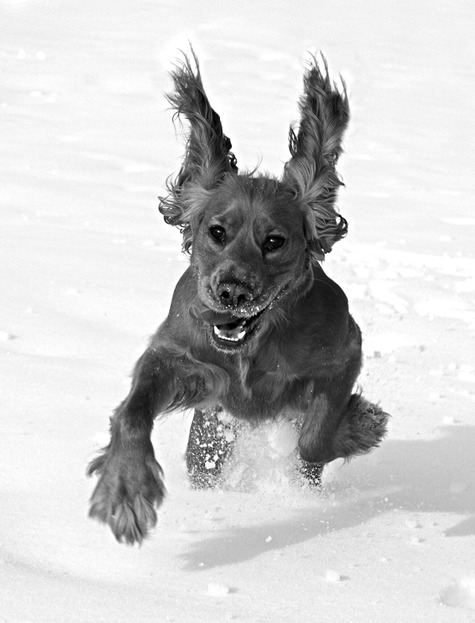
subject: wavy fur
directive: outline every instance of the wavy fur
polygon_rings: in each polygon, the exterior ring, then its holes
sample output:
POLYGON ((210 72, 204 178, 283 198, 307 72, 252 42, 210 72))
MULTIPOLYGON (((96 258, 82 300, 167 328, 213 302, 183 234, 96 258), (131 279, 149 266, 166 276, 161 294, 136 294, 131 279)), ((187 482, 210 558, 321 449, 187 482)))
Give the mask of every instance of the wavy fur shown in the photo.
MULTIPOLYGON (((349 107, 346 89, 343 79, 341 91, 330 79, 326 60, 322 55, 323 70, 314 56, 304 76, 304 92, 299 102, 301 118, 297 133, 291 126, 289 134, 289 148, 292 158, 285 164, 282 182, 291 189, 307 209, 306 228, 309 254, 313 261, 320 261, 347 232, 347 221, 336 211, 335 204, 338 189, 342 182, 336 171, 336 164, 342 150, 341 143, 349 118, 349 107)), ((223 180, 226 174, 238 174, 237 159, 231 151, 231 140, 224 134, 219 115, 211 106, 203 86, 198 60, 192 50, 192 62, 186 55, 172 73, 175 89, 167 98, 175 112, 175 117, 187 119, 189 125, 185 157, 178 175, 167 182, 168 196, 160 198, 159 209, 167 223, 178 227, 183 235, 183 250, 190 252, 203 207, 213 191, 223 180)))
POLYGON ((347 234, 347 221, 336 211, 335 204, 338 189, 342 182, 336 171, 336 164, 342 151, 341 142, 349 120, 349 107, 345 83, 342 79, 341 91, 330 79, 327 61, 322 54, 322 69, 317 59, 313 57, 304 76, 304 92, 299 102, 301 117, 298 133, 291 126, 289 134, 289 149, 292 157, 285 165, 283 181, 292 187, 297 196, 308 206, 308 235, 313 256, 319 261, 331 250, 332 246, 347 234))
POLYGON ((192 49, 193 66, 191 60, 185 56, 183 61, 179 63, 171 74, 176 91, 168 95, 167 99, 175 111, 174 118, 185 117, 189 124, 189 130, 186 147, 186 154, 181 168, 176 178, 167 182, 168 196, 161 198, 159 209, 167 223, 178 227, 183 235, 183 248, 187 252, 191 249, 193 224, 199 214, 202 200, 206 197, 206 192, 216 187, 227 172, 238 173, 236 158, 231 151, 232 145, 230 140, 224 133, 219 116, 211 106, 203 86, 198 60, 192 49))

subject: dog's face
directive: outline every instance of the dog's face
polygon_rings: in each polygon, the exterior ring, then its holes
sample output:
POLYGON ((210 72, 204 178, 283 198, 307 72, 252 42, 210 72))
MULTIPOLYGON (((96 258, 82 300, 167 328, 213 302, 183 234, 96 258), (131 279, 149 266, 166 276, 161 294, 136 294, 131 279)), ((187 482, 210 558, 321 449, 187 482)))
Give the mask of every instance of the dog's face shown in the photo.
POLYGON ((203 307, 201 315, 208 326, 211 343, 221 350, 232 351, 240 350, 267 325, 265 318, 287 292, 295 289, 308 273, 309 266, 306 241, 304 212, 290 190, 278 181, 263 177, 252 178, 247 176, 227 175, 220 186, 209 193, 195 218, 191 262, 197 274, 199 299, 203 307))
POLYGON ((349 118, 349 110, 345 87, 341 90, 330 80, 325 59, 313 59, 304 77, 304 93, 299 102, 301 118, 298 132, 290 131, 289 147, 292 158, 286 163, 281 181, 270 177, 239 174, 229 138, 224 134, 219 116, 210 105, 203 86, 197 60, 193 53, 195 67, 187 57, 172 74, 176 91, 167 97, 177 114, 185 116, 190 124, 185 158, 176 179, 168 183, 169 196, 161 199, 160 209, 167 223, 177 226, 182 231, 184 251, 192 252, 192 263, 198 279, 198 312, 209 328, 211 343, 219 349, 234 352, 242 348, 268 325, 280 300, 309 276, 309 264, 323 259, 334 243, 345 235, 347 224, 335 209, 334 202, 341 182, 335 168, 341 149, 341 140, 349 118))

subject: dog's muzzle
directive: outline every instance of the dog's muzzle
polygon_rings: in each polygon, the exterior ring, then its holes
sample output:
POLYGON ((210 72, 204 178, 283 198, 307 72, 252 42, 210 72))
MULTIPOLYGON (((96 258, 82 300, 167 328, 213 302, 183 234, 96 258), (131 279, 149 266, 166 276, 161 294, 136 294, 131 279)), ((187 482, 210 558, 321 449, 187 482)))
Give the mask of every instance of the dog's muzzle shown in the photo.
POLYGON ((209 326, 211 342, 220 350, 232 351, 238 349, 244 345, 251 336, 255 334, 260 324, 263 315, 270 306, 272 301, 267 302, 269 303, 259 306, 248 306, 244 309, 239 310, 235 309, 227 311, 219 311, 208 309, 201 312, 201 318, 209 326))

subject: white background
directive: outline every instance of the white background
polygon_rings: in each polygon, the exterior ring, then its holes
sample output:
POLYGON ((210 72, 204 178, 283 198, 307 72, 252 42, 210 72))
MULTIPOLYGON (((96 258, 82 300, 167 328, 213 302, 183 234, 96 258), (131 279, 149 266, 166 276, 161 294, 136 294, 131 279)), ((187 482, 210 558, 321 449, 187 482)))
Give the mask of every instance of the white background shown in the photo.
POLYGON ((475 622, 475 360, 474 156, 475 138, 475 4, 458 0, 375 2, 368 0, 302 1, 88 0, 2 0, 0 8, 0 622, 222 622, 475 622), (241 166, 252 168, 262 159, 261 169, 279 175, 287 156, 288 123, 296 121, 305 50, 325 52, 335 77, 341 72, 348 83, 352 115, 340 168, 346 184, 337 203, 350 225, 350 233, 325 261, 325 268, 347 291, 353 313, 364 331, 366 361, 361 383, 367 396, 392 413, 389 438, 372 455, 327 467, 324 495, 308 492, 288 477, 286 430, 276 427, 257 433, 240 467, 244 479, 235 478, 224 492, 195 492, 188 489, 183 460, 189 416, 178 414, 155 426, 156 455, 165 469, 168 494, 154 535, 139 549, 117 545, 107 528, 87 519, 87 501, 94 483, 83 476, 86 464, 107 438, 108 416, 128 391, 128 375, 154 329, 165 318, 174 284, 186 265, 177 233, 164 224, 156 208, 167 176, 177 171, 183 147, 179 127, 176 134, 163 95, 171 86, 167 71, 189 38, 198 52, 209 97, 220 114, 241 166))

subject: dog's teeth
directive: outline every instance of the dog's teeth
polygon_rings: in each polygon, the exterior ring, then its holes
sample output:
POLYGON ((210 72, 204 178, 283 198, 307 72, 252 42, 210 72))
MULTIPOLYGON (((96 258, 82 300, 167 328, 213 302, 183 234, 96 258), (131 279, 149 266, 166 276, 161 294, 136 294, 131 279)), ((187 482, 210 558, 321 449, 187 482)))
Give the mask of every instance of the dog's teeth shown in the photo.
POLYGON ((243 330, 241 331, 235 335, 231 336, 226 332, 221 330, 216 326, 214 326, 213 329, 215 335, 221 339, 226 340, 232 342, 238 342, 242 340, 245 336, 247 331, 243 330))

